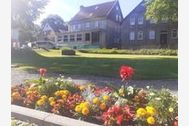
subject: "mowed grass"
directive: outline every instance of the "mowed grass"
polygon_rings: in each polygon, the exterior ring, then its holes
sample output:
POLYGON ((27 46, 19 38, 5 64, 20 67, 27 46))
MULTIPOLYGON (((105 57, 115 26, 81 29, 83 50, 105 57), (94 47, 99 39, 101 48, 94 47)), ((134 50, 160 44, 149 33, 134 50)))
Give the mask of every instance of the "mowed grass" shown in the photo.
POLYGON ((19 64, 23 69, 27 70, 31 69, 36 70, 41 67, 43 67, 47 68, 49 72, 56 72, 64 74, 75 75, 89 75, 109 77, 114 77, 118 78, 119 76, 119 70, 120 66, 124 65, 128 65, 133 67, 135 70, 135 74, 133 79, 177 79, 178 77, 178 60, 177 56, 166 56, 144 55, 136 55, 114 54, 93 54, 79 53, 78 51, 76 56, 61 56, 61 54, 60 50, 50 50, 49 52, 42 50, 37 50, 33 51, 29 50, 22 50, 22 52, 14 53, 12 53, 12 64, 19 64))

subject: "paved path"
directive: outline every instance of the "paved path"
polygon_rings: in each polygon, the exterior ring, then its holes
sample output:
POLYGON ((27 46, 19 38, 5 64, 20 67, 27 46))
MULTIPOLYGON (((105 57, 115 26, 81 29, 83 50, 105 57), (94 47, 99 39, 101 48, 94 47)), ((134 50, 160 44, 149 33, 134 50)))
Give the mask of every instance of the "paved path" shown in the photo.
MULTIPOLYGON (((152 86, 156 89, 160 89, 163 87, 165 87, 171 90, 171 92, 175 94, 176 95, 178 95, 178 80, 131 80, 129 84, 130 85, 134 85, 137 87, 141 87, 152 86)), ((116 78, 103 77, 87 76, 78 76, 75 75, 71 76, 73 81, 76 83, 83 84, 89 83, 93 83, 98 85, 102 85, 102 86, 108 83, 114 84, 118 85, 118 86, 122 84, 121 80, 116 78)), ((11 68, 11 81, 12 85, 19 84, 23 82, 24 80, 38 78, 39 76, 40 75, 36 72, 37 73, 32 72, 28 72, 16 69, 17 68, 11 68)), ((60 74, 52 73, 48 73, 47 76, 52 77, 58 77, 59 75, 60 74)), ((68 76, 65 76, 65 78, 68 78, 68 76)))

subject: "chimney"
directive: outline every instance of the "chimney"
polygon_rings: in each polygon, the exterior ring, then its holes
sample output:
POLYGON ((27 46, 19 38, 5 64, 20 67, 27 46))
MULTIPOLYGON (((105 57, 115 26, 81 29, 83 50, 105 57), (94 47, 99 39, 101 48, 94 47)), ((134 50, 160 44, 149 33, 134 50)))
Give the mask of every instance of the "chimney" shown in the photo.
POLYGON ((82 4, 80 7, 80 10, 84 8, 84 6, 82 4))

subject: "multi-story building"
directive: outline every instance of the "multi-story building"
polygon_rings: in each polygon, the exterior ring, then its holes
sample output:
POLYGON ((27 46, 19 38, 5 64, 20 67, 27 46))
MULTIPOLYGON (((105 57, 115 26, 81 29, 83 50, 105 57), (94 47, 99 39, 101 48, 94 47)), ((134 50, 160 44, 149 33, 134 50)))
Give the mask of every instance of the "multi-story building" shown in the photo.
POLYGON ((173 48, 177 49, 178 47, 178 37, 177 33, 178 29, 178 23, 171 23, 163 22, 157 23, 156 21, 152 20, 146 20, 145 17, 146 8, 143 1, 137 6, 126 16, 121 25, 121 42, 122 48, 134 49, 145 48, 173 48))
POLYGON ((93 45, 98 46, 103 48, 107 48, 120 47, 121 41, 121 30, 120 26, 123 19, 122 13, 118 0, 115 0, 115 1, 89 6, 88 7, 80 6, 80 9, 78 13, 69 21, 68 26, 68 30, 66 33, 60 34, 58 34, 62 36, 62 40, 58 42, 64 45, 71 45, 72 47, 76 46, 81 47, 87 45, 93 45))

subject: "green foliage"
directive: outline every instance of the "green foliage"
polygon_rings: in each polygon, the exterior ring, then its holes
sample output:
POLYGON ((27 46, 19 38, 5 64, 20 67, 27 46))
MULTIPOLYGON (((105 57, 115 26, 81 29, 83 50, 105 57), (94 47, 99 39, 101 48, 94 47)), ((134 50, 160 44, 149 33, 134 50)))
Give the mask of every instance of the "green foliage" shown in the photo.
POLYGON ((75 51, 71 49, 62 49, 62 55, 75 55, 75 51))
POLYGON ((147 7, 146 10, 146 14, 145 14, 147 19, 152 19, 158 21, 162 21, 177 22, 178 20, 178 0, 144 0, 147 2, 145 2, 147 7))
POLYGON ((29 28, 33 26, 34 23, 33 22, 39 17, 42 12, 42 11, 47 4, 48 2, 48 0, 15 0, 11 1, 11 19, 12 25, 10 26, 15 27, 24 28, 29 27, 29 28))
POLYGON ((141 55, 168 55, 172 56, 173 55, 177 55, 177 50, 169 49, 145 49, 133 50, 129 50, 123 49, 125 50, 121 49, 123 50, 113 49, 89 49, 85 50, 79 50, 79 52, 85 53, 89 53, 104 54, 126 54, 141 55))
POLYGON ((73 93, 78 92, 79 90, 70 79, 66 80, 62 75, 61 77, 55 78, 45 78, 41 77, 38 79, 29 80, 25 82, 25 85, 28 85, 32 83, 36 84, 36 85, 38 88, 39 93, 42 95, 52 96, 54 95, 54 91, 55 92, 58 90, 68 90, 73 93))
POLYGON ((36 124, 32 123, 26 122, 12 118, 11 121, 11 126, 38 126, 36 124))
POLYGON ((155 90, 150 91, 150 92, 148 96, 148 101, 149 99, 148 105, 150 106, 154 106, 158 112, 158 122, 163 123, 161 124, 165 124, 172 125, 172 123, 175 118, 178 114, 178 104, 177 99, 178 101, 177 97, 172 95, 168 89, 163 89, 159 91, 155 90), (174 110, 171 112, 170 112, 170 108, 174 110))
POLYGON ((59 27, 66 27, 64 25, 64 21, 60 16, 55 14, 56 15, 49 15, 47 18, 43 19, 42 23, 41 21, 41 25, 42 29, 47 23, 49 24, 53 24, 58 26, 59 27), (55 22, 56 22, 56 23, 55 24, 55 22))

